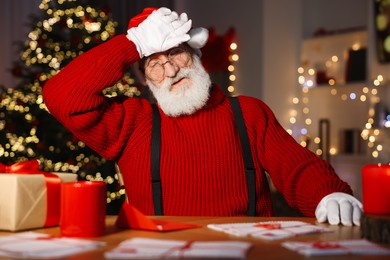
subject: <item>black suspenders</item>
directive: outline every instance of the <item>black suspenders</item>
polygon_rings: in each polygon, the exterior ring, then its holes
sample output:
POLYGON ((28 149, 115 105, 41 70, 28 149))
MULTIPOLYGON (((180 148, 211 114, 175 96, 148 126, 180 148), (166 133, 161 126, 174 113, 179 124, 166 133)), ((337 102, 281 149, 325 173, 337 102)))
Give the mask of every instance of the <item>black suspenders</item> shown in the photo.
POLYGON ((230 101, 235 119, 236 123, 236 128, 238 129, 239 133, 243 156, 245 168, 247 188, 248 190, 248 209, 247 216, 256 216, 256 197, 255 174, 255 170, 251 151, 250 144, 245 123, 243 117, 241 109, 238 98, 230 97, 230 101))
MULTIPOLYGON (((242 114, 238 99, 235 97, 230 97, 231 104, 235 119, 236 127, 239 132, 245 167, 247 188, 248 190, 248 216, 256 216, 256 199, 255 176, 255 172, 249 140, 244 120, 242 114)), ((155 215, 163 215, 161 182, 160 175, 160 144, 161 140, 160 131, 160 127, 161 121, 158 109, 156 105, 152 104, 153 113, 152 124, 151 158, 151 174, 152 180, 151 182, 152 186, 154 209, 155 215)))
POLYGON ((151 180, 153 196, 154 208, 155 215, 163 215, 162 200, 162 192, 160 174, 160 149, 161 133, 160 128, 161 124, 161 120, 158 109, 156 104, 152 104, 153 115, 152 118, 152 130, 151 153, 151 180))

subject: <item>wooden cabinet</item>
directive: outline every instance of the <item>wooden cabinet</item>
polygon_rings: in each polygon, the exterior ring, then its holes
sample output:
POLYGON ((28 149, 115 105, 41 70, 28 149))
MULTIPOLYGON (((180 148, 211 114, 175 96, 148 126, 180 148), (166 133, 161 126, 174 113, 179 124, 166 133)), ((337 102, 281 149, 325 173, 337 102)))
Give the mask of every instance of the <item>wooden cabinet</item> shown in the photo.
POLYGON ((372 91, 373 86, 370 80, 372 76, 368 64, 368 48, 367 31, 354 31, 346 33, 307 39, 303 40, 301 46, 301 66, 299 72, 299 96, 300 102, 298 103, 300 120, 302 127, 307 132, 308 148, 315 152, 320 156, 330 161, 342 179, 350 184, 355 193, 356 197, 361 198, 361 180, 360 175, 361 167, 370 162, 366 141, 362 139, 361 132, 366 126, 375 96, 372 91), (358 51, 364 51, 364 57, 360 53, 355 61, 350 60, 357 57, 352 57, 358 51), (323 122, 327 124, 325 128, 323 122))
POLYGON ((390 114, 390 63, 380 63, 378 57, 378 48, 376 40, 376 19, 374 15, 373 4, 372 0, 345 0, 339 1, 303 0, 303 27, 300 48, 297 91, 293 95, 294 108, 290 114, 290 129, 293 135, 300 143, 324 158, 329 160, 342 179, 350 183, 357 197, 361 199, 361 166, 370 163, 390 163, 390 117, 387 128, 384 124, 385 117, 390 114), (356 12, 351 12, 351 4, 356 8, 356 12), (327 34, 323 36, 311 37, 320 33, 327 34), (365 139, 361 137, 362 132, 365 139))

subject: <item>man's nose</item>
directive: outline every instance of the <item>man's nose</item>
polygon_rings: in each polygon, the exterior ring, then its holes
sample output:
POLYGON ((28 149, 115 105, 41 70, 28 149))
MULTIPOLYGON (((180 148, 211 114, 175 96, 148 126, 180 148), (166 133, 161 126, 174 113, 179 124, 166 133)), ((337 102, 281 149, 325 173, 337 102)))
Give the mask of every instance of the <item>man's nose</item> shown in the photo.
POLYGON ((165 71, 165 76, 168 77, 175 77, 178 72, 180 68, 173 62, 172 62, 168 60, 163 64, 165 71))

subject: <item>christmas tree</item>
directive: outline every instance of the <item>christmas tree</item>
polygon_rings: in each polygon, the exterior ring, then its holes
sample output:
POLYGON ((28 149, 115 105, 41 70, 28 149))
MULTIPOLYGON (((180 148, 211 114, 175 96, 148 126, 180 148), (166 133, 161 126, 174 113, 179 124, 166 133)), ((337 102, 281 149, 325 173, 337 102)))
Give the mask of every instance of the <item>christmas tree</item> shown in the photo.
MULTIPOLYGON (((58 122, 48 111, 42 99, 42 89, 46 81, 56 74, 73 59, 84 52, 106 41, 114 36, 117 24, 112 19, 107 0, 42 0, 39 7, 42 12, 31 17, 32 30, 29 34, 27 40, 21 44, 20 58, 16 60, 12 70, 13 75, 20 80, 19 85, 11 87, 2 87, 0 97, 0 163, 7 164, 34 159, 38 159, 43 170, 53 172, 70 172, 78 174, 80 180, 102 180, 107 183, 108 193, 107 199, 108 209, 117 207, 123 197, 124 189, 118 189, 118 183, 115 171, 114 162, 106 161, 86 146, 58 122)), ((107 96, 125 95, 134 97, 140 95, 139 91, 130 71, 110 89, 104 90, 107 96)))

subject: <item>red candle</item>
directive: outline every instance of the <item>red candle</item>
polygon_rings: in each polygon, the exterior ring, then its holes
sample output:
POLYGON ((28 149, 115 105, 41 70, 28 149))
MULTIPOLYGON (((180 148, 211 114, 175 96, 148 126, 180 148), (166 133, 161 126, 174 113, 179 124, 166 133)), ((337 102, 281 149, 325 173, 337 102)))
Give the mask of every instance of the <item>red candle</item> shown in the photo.
POLYGON ((60 228, 61 235, 67 237, 97 237, 105 234, 106 195, 106 184, 102 181, 77 181, 79 182, 62 183, 61 190, 61 199, 60 203, 61 207, 60 228))
POLYGON ((364 211, 367 214, 373 214, 390 215, 390 165, 388 164, 385 165, 381 164, 370 164, 362 167, 362 199, 364 211))

